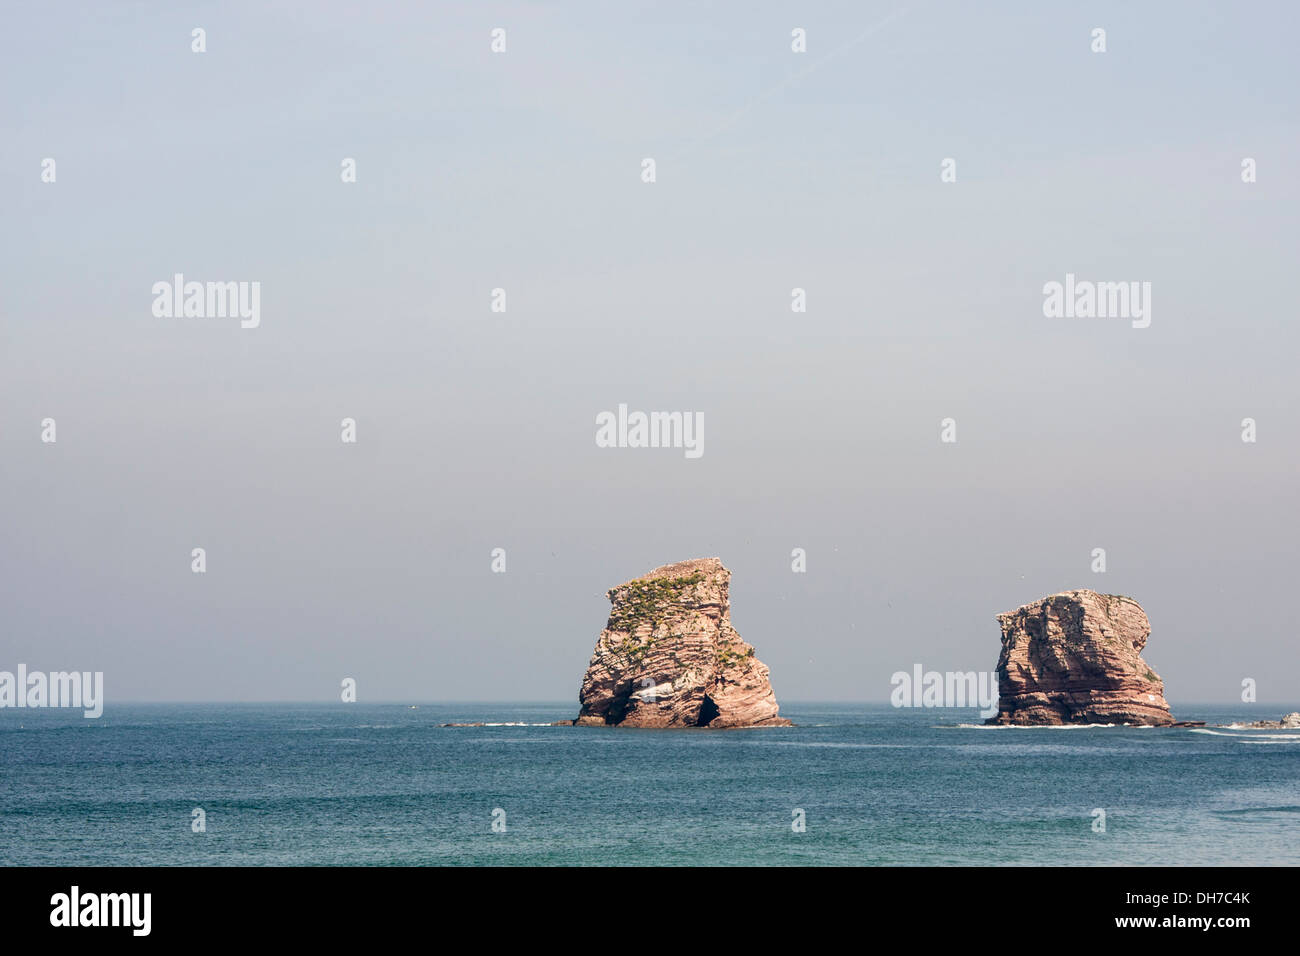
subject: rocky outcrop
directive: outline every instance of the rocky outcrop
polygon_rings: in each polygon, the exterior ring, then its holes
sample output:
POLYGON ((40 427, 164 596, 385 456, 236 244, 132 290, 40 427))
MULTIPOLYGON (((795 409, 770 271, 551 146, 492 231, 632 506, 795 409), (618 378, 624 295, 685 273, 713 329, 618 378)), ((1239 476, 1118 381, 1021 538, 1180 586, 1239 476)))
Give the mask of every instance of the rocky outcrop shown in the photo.
POLYGON ((1278 721, 1261 720, 1242 724, 1236 723, 1228 725, 1219 725, 1237 729, 1267 729, 1271 730, 1292 729, 1300 729, 1300 712, 1292 712, 1285 715, 1278 721))
POLYGON ((1167 726, 1175 723, 1163 694, 1163 682, 1140 656, 1150 633, 1149 620, 1140 605, 1131 598, 1083 589, 1056 594, 997 616, 1002 629, 1002 648, 997 667, 999 678, 999 712, 988 724, 1044 725, 1074 723, 1152 725, 1167 726))
POLYGON ((580 691, 580 714, 574 724, 664 728, 699 727, 722 728, 788 726, 791 722, 779 716, 767 668, 732 627, 729 614, 729 572, 716 557, 670 564, 614 588, 606 594, 613 605, 606 627, 599 636, 580 691))

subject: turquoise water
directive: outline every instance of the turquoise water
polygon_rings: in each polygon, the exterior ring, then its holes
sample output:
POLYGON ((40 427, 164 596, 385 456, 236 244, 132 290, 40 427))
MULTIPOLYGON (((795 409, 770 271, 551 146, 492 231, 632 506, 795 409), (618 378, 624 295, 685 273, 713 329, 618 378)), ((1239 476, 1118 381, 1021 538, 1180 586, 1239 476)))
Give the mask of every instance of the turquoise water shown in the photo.
MULTIPOLYGON (((141 705, 112 707, 97 721, 66 711, 0 710, 0 864, 19 864, 600 864, 1300 864, 1300 732, 1101 728, 983 729, 975 711, 896 710, 886 705, 782 705, 797 727, 746 731, 651 731, 538 726, 440 728, 446 721, 516 721, 534 725, 574 716, 573 705, 141 705), (192 809, 206 811, 206 833, 191 832, 192 809), (1106 833, 1093 832, 1093 808, 1106 810, 1106 833), (504 810, 505 832, 492 832, 493 810, 504 810), (794 809, 803 809, 807 831, 793 832, 794 809)), ((1223 723, 1266 716, 1257 705, 1248 709, 1178 707, 1178 714, 1223 723)))

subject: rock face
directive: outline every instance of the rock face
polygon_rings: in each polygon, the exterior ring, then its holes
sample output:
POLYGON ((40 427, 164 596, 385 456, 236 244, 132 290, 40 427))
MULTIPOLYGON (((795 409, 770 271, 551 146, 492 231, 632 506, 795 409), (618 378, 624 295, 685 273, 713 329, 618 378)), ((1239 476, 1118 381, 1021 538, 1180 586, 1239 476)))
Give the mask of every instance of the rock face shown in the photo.
POLYGON ((1002 629, 1002 648, 997 667, 999 678, 999 713, 988 724, 1044 725, 1074 723, 1154 725, 1166 726, 1175 723, 1163 695, 1163 682, 1140 656, 1151 630, 1145 611, 1131 597, 1107 595, 1084 589, 1055 594, 997 617, 1002 629))
POLYGON ((717 558, 704 558, 663 566, 607 592, 613 606, 607 624, 599 637, 581 687, 578 725, 617 725, 648 728, 789 726, 791 722, 779 716, 767 669, 732 627, 729 615, 729 572, 717 558))

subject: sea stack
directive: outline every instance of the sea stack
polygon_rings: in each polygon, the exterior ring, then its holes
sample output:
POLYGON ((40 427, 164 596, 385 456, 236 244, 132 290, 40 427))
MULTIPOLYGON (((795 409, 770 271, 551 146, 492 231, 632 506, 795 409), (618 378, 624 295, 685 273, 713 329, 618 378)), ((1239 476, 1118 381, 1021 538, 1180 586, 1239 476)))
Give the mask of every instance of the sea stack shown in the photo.
POLYGON ((601 632, 581 686, 578 725, 616 725, 646 728, 728 728, 790 726, 790 720, 780 717, 767 668, 730 624, 729 572, 718 558, 703 558, 666 565, 607 591, 612 607, 605 629, 601 632))
POLYGON ((1140 656, 1151 630, 1147 615, 1133 598, 1081 589, 1055 594, 997 617, 1002 629, 1002 648, 997 667, 999 679, 999 713, 988 724, 1047 725, 1083 723, 1169 726, 1175 722, 1163 694, 1163 682, 1140 656))

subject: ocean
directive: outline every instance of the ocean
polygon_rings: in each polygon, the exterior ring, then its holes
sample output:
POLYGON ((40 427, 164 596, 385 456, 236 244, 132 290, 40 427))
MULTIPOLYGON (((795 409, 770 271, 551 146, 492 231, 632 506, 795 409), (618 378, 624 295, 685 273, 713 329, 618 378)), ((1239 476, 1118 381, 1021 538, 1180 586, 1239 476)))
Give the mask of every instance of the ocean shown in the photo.
MULTIPOLYGON (((1117 727, 983 728, 975 710, 895 709, 886 704, 782 704, 793 728, 664 731, 544 726, 576 714, 576 704, 117 705, 93 721, 73 710, 0 710, 0 863, 7 865, 911 865, 1300 864, 1300 731, 1134 729, 1117 727), (494 726, 445 728, 440 723, 479 721, 494 726)), ((1281 716, 1256 706, 1175 706, 1178 716, 1223 723, 1281 716)))

